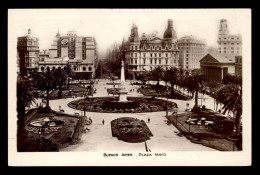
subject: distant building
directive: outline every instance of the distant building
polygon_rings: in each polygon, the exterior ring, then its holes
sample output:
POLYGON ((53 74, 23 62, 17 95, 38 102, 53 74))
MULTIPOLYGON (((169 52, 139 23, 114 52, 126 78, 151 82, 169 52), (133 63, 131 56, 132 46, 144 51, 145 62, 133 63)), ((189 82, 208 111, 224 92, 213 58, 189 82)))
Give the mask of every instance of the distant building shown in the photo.
POLYGON ((178 40, 178 47, 180 51, 179 56, 180 62, 180 66, 182 69, 191 71, 191 70, 200 68, 200 64, 199 60, 204 56, 205 56, 207 50, 206 46, 206 42, 203 40, 196 39, 195 37, 191 36, 184 36, 178 40))
POLYGON ((221 54, 234 54, 240 56, 242 55, 242 38, 240 34, 236 35, 230 35, 228 29, 227 20, 225 19, 221 19, 219 28, 218 39, 218 52, 221 54))
POLYGON ((133 73, 136 72, 148 71, 152 70, 157 66, 161 66, 165 68, 173 66, 179 68, 179 50, 177 44, 177 36, 175 31, 173 27, 173 22, 170 18, 168 21, 168 26, 166 30, 162 39, 157 36, 157 33, 153 33, 152 35, 147 35, 146 36, 144 32, 140 38, 138 34, 138 29, 136 25, 132 25, 131 33, 128 40, 125 44, 125 57, 128 64, 128 71, 133 73))
POLYGON ((31 35, 31 29, 28 29, 28 33, 26 36, 18 37, 17 46, 17 59, 18 69, 18 73, 23 76, 27 76, 30 73, 38 70, 39 54, 39 39, 31 35))
POLYGON ((49 55, 47 58, 45 54, 40 55, 39 67, 38 71, 43 71, 55 69, 59 67, 64 68, 69 64, 72 68, 73 71, 77 72, 81 72, 85 73, 88 78, 94 77, 97 66, 97 53, 96 42, 93 37, 87 37, 77 36, 76 31, 69 31, 66 36, 61 36, 58 32, 54 39, 50 49, 49 50, 49 55))
POLYGON ((212 47, 208 47, 206 52, 208 53, 217 54, 219 53, 218 48, 219 47, 215 47, 211 46, 212 47))
POLYGON ((211 81, 218 81, 218 82, 222 81, 223 77, 227 75, 228 74, 235 75, 235 59, 236 55, 232 54, 229 55, 225 54, 212 54, 208 53, 210 54, 205 55, 200 61, 201 74, 202 73, 205 75, 208 82, 211 81))
POLYGON ((235 75, 238 76, 242 76, 242 56, 236 56, 235 59, 235 75))

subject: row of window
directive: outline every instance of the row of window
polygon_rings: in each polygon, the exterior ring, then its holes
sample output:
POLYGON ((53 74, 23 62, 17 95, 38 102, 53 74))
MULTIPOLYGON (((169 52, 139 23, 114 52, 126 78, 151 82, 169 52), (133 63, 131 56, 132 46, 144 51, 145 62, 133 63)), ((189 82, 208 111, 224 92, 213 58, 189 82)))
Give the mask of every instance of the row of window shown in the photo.
MULTIPOLYGON (((45 69, 46 68, 42 66, 41 69, 41 71, 44 71, 45 69)), ((86 71, 87 69, 84 65, 83 67, 83 71, 86 71)), ((92 71, 92 67, 88 67, 88 71, 92 71)), ((74 71, 77 70, 78 70, 76 66, 73 67, 74 71)), ((47 65, 46 70, 50 70, 50 67, 48 66, 47 65)), ((66 70, 66 67, 63 68, 59 66, 58 68, 60 68, 66 70)), ((53 66, 52 69, 53 70, 55 70, 57 68, 53 66)))
MULTIPOLYGON (((228 45, 228 43, 223 43, 223 45, 228 45)), ((236 44, 234 43, 230 43, 231 45, 235 45, 236 44)), ((236 43, 238 46, 239 44, 240 43, 236 43)), ((218 44, 221 45, 221 43, 218 44)))
MULTIPOLYGON (((235 52, 236 51, 231 51, 231 53, 235 53, 239 54, 239 51, 235 52)), ((225 51, 222 51, 224 52, 219 51, 219 53, 229 53, 225 51)))
MULTIPOLYGON (((144 45, 142 49, 149 49, 156 50, 160 50, 164 49, 162 46, 156 46, 158 47, 154 46, 151 46, 147 48, 146 48, 144 45)), ((131 46, 130 45, 129 50, 139 50, 140 48, 140 46, 131 46)), ((166 47, 165 46, 165 50, 172 49, 172 47, 166 47)), ((178 48, 176 46, 176 44, 174 48, 178 48)))
MULTIPOLYGON (((150 57, 153 57, 154 54, 154 57, 158 57, 156 56, 160 57, 163 55, 160 53, 156 54, 158 53, 151 54, 153 53, 150 53, 150 57)), ((130 56, 133 57, 137 57, 137 53, 130 53, 130 56)), ((165 57, 169 57, 170 55, 171 54, 165 53, 165 57)), ((143 57, 146 57, 146 53, 143 53, 143 57)))
MULTIPOLYGON (((162 63, 161 59, 150 59, 150 64, 162 64, 162 63)), ((133 63, 137 64, 137 59, 130 59, 130 63, 133 64, 133 63)), ((146 64, 146 59, 141 59, 143 60, 143 64, 146 64)), ((169 62, 167 58, 165 61, 165 64, 168 64, 169 62)), ((174 63, 176 63, 176 60, 174 60, 174 63)))
MULTIPOLYGON (((234 47, 231 47, 231 50, 234 50, 234 47)), ((223 47, 223 49, 228 49, 225 47, 223 47)), ((221 50, 221 47, 219 47, 219 50, 221 50)), ((239 50, 239 47, 237 47, 237 50, 239 50)))

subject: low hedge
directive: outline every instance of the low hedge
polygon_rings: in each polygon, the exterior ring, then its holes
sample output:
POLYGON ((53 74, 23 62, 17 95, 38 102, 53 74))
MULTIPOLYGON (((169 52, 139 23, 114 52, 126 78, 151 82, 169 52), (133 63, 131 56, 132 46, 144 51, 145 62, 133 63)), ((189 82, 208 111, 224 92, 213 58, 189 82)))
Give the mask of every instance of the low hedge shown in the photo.
POLYGON ((104 109, 108 108, 109 109, 134 109, 139 107, 140 105, 140 103, 138 102, 129 101, 127 102, 109 101, 105 101, 102 105, 101 108, 104 109))

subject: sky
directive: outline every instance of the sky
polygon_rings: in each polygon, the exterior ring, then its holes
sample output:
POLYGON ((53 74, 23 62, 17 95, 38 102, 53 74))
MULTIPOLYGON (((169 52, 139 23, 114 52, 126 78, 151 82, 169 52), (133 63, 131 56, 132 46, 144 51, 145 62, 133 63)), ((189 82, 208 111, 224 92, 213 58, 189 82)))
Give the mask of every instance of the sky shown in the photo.
POLYGON ((142 33, 150 34, 157 30, 159 37, 163 37, 163 34, 167 27, 168 18, 173 20, 173 26, 177 34, 178 39, 187 35, 192 35, 200 39, 204 39, 207 43, 208 46, 217 46, 217 37, 220 19, 227 19, 230 34, 241 34, 243 40, 243 35, 247 31, 248 15, 249 9, 10 9, 8 15, 8 32, 12 33, 8 40, 13 43, 17 43, 17 37, 26 35, 29 27, 31 29, 32 35, 37 37, 40 39, 39 44, 40 50, 49 49, 56 34, 59 31, 61 35, 66 35, 68 30, 76 30, 78 36, 94 36, 98 45, 98 51, 102 54, 112 45, 116 42, 121 43, 123 38, 128 39, 132 25, 136 23, 140 37, 142 33))

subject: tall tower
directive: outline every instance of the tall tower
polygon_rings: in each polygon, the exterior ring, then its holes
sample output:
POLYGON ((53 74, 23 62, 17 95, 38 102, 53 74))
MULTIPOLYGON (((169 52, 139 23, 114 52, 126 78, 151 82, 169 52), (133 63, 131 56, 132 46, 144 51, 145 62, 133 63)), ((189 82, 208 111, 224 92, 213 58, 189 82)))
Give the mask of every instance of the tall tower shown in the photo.
POLYGON ((226 19, 221 19, 220 22, 218 37, 218 52, 221 54, 227 54, 242 55, 242 39, 241 35, 230 35, 228 30, 227 21, 226 19))
POLYGON ((17 59, 18 67, 18 72, 21 74, 19 75, 25 76, 32 72, 37 71, 38 67, 39 57, 39 39, 31 35, 31 29, 28 29, 28 32, 26 36, 18 37, 17 46, 17 51, 18 61, 17 59))
POLYGON ((225 19, 221 19, 219 29, 219 37, 221 37, 229 35, 227 23, 227 20, 225 19))
POLYGON ((130 41, 133 42, 138 42, 139 40, 138 32, 138 28, 134 23, 131 29, 130 41))

